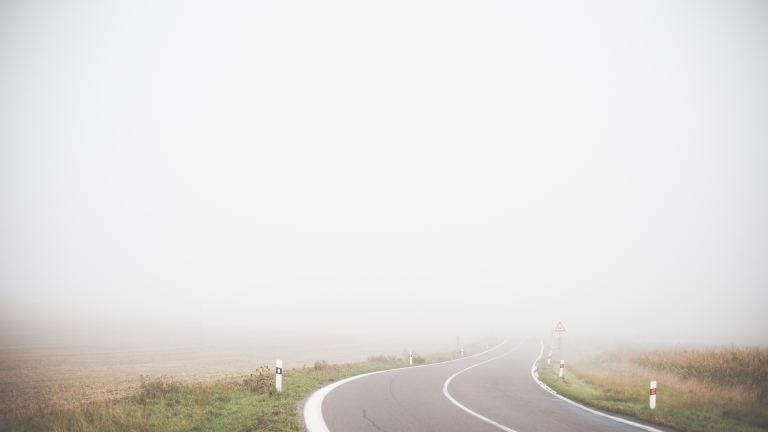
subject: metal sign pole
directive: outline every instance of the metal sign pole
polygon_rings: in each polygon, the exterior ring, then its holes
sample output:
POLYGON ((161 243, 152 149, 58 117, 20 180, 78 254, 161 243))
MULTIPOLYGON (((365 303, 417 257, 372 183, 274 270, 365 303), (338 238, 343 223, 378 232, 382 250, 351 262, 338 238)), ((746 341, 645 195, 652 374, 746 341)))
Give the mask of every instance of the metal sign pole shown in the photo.
POLYGON ((562 346, 562 332, 566 331, 562 323, 560 322, 559 321, 554 330, 554 332, 558 332, 558 348, 559 354, 561 358, 563 357, 562 346))

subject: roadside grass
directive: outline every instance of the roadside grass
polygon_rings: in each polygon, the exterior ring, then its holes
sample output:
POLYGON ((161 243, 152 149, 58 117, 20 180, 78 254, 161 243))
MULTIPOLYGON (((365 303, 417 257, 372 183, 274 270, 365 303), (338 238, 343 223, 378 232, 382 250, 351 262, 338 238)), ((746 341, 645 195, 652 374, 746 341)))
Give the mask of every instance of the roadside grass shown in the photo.
POLYGON ((563 378, 558 377, 560 357, 554 352, 551 365, 547 365, 545 355, 538 363, 539 378, 552 389, 570 399, 598 409, 626 415, 682 431, 718 432, 723 431, 752 432, 768 430, 768 349, 731 347, 719 349, 677 349, 655 350, 610 349, 601 351, 591 347, 586 355, 587 349, 569 351, 563 378), (649 383, 652 379, 657 381, 657 409, 649 409, 649 383))
MULTIPOLYGON (((322 361, 296 368, 283 369, 283 392, 277 392, 274 387, 274 369, 264 365, 252 375, 204 383, 179 382, 170 377, 143 381, 137 394, 120 400, 86 403, 66 409, 53 409, 43 415, 4 419, 0 426, 1 431, 105 431, 263 431, 303 431, 301 401, 316 389, 334 381, 365 373, 397 368, 408 367, 408 350, 403 350, 399 356, 371 356, 366 362, 332 364, 322 361)), ((414 354, 414 365, 435 363, 454 359, 460 356, 457 351, 425 355, 414 354)), ((485 341, 465 347, 465 357, 485 350, 485 341)))

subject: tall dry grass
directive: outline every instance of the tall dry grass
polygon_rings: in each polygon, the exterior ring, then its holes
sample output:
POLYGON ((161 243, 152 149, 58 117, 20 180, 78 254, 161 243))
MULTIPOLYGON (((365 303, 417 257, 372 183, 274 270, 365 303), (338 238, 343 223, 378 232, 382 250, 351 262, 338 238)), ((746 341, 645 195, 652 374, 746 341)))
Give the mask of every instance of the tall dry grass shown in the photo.
POLYGON ((596 343, 592 344, 583 343, 569 346, 565 380, 556 380, 554 368, 545 376, 556 390, 568 396, 599 408, 630 415, 685 431, 745 431, 768 430, 768 349, 755 347, 689 348, 657 348, 643 349, 596 343), (658 381, 657 410, 648 409, 649 381, 658 381))
POLYGON ((667 349, 633 353, 629 361, 633 363, 652 370, 669 373, 685 380, 694 380, 699 382, 712 384, 719 388, 739 389, 754 395, 759 401, 765 401, 768 397, 768 348, 730 346, 732 347, 697 349, 667 349))

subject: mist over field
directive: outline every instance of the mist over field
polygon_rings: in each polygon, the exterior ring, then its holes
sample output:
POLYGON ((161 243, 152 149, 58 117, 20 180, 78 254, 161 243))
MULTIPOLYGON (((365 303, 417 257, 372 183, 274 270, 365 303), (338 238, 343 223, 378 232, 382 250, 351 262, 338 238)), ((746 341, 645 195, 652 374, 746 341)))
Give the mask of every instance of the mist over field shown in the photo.
POLYGON ((253 332, 302 332, 453 341, 454 336, 546 336, 562 320, 568 337, 706 344, 768 344, 768 4, 759 1, 597 2, 129 2, 0 2, 0 311, 0 335, 69 323, 75 328, 96 330, 106 320, 144 327, 237 329, 253 332))

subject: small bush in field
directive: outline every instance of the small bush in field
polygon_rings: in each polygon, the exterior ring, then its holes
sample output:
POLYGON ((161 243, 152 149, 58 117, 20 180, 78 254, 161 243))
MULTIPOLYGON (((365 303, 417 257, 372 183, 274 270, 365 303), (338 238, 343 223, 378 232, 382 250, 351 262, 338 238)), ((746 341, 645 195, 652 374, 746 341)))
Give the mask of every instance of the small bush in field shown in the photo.
POLYGON ((367 358, 367 361, 370 362, 386 362, 388 361, 388 357, 384 355, 380 355, 378 356, 372 356, 367 358))
POLYGON ((243 386, 252 392, 261 394, 268 393, 274 388, 275 383, 275 379, 268 366, 261 366, 256 374, 252 374, 243 380, 243 386))

